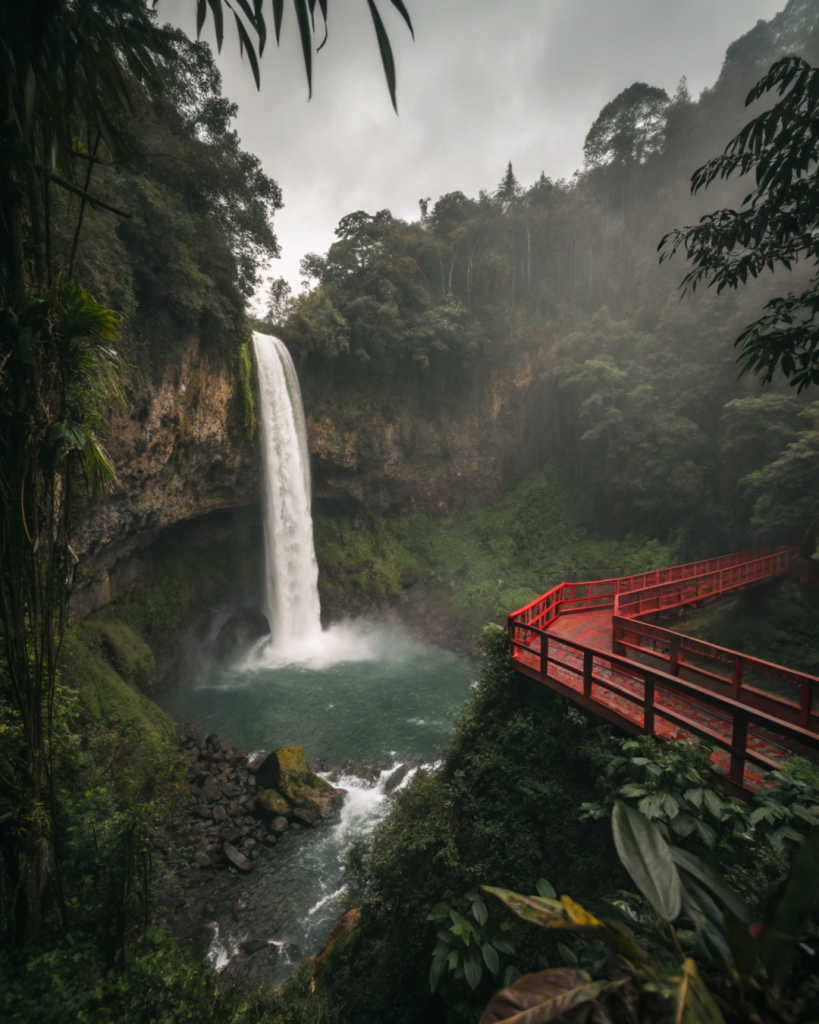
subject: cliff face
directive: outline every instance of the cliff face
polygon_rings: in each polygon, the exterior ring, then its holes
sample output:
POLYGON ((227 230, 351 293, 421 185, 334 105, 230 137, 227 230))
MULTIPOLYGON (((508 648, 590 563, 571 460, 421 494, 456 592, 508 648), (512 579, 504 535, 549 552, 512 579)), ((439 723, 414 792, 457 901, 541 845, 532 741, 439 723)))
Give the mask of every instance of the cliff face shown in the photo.
MULTIPOLYGON (((542 382, 546 353, 521 351, 515 360, 460 381, 430 382, 429 387, 337 382, 331 378, 302 372, 315 499, 339 503, 366 516, 386 516, 414 509, 433 514, 449 514, 462 505, 482 505, 497 499, 553 452, 544 448, 544 438, 557 439, 557 426, 546 422, 547 403, 542 382)), ((147 560, 138 554, 170 528, 218 510, 251 505, 259 501, 259 452, 247 439, 241 420, 232 371, 216 354, 201 351, 197 337, 190 336, 179 349, 179 357, 152 388, 130 408, 113 416, 107 442, 119 478, 113 493, 87 511, 73 545, 80 561, 70 608, 73 617, 81 617, 133 587, 147 560)))
POLYGON ((89 509, 74 536, 74 549, 80 561, 69 608, 73 617, 81 617, 130 588, 139 573, 139 560, 133 556, 169 527, 219 509, 248 505, 258 501, 258 458, 243 429, 234 390, 234 374, 218 354, 201 350, 198 337, 191 335, 178 346, 178 355, 156 384, 135 399, 130 409, 114 413, 106 442, 119 479, 113 493, 89 509))
POLYGON ((447 387, 431 382, 428 387, 404 387, 398 381, 391 390, 368 391, 363 388, 340 388, 308 379, 303 382, 312 463, 314 498, 349 498, 377 516, 415 509, 432 514, 448 514, 463 505, 481 505, 496 500, 551 453, 545 449, 547 405, 542 382, 545 354, 541 351, 520 353, 516 360, 447 387))

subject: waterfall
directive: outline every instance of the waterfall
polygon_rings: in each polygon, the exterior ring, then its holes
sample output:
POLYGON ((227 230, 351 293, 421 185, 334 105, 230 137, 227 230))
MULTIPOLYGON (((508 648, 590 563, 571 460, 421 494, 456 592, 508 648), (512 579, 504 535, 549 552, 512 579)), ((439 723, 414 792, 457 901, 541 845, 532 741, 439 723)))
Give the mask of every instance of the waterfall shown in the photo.
POLYGON ((305 419, 297 373, 287 348, 279 338, 254 332, 253 337, 259 380, 263 491, 263 522, 265 549, 265 598, 274 649, 292 649, 301 641, 313 639, 320 634, 320 605, 317 585, 318 569, 314 550, 309 459, 305 419))

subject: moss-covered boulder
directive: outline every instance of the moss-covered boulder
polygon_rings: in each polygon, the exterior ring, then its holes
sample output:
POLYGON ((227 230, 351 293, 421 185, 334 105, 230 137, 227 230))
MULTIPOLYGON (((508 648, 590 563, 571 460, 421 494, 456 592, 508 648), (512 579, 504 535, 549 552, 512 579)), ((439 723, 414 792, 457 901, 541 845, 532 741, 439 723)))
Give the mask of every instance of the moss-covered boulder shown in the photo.
POLYGON ((292 811, 292 807, 284 797, 274 789, 270 788, 263 791, 256 799, 257 807, 263 811, 275 817, 282 816, 287 816, 292 811))
MULTIPOLYGON (((258 784, 265 789, 259 804, 263 806, 262 800, 271 790, 284 798, 289 806, 285 814, 299 812, 299 817, 317 820, 331 816, 343 800, 343 791, 336 789, 328 782, 310 770, 305 759, 303 748, 298 745, 279 749, 268 755, 255 772, 258 784)), ((273 805, 272 795, 267 801, 273 805)))

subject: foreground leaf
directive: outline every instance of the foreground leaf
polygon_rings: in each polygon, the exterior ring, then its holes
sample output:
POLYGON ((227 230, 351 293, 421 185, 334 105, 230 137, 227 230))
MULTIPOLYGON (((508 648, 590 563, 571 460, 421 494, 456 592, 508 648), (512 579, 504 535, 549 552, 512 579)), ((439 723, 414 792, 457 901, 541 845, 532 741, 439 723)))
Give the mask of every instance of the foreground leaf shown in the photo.
POLYGON ((641 963, 645 958, 643 951, 631 940, 624 929, 616 929, 598 919, 565 895, 559 901, 538 897, 524 896, 508 890, 487 886, 482 886, 486 891, 496 896, 519 917, 548 929, 559 929, 589 935, 602 941, 612 950, 632 963, 641 963))
POLYGON ((675 996, 676 1009, 674 1018, 675 1024, 724 1024, 724 1019, 719 1008, 699 975, 695 961, 691 958, 686 958, 679 979, 679 983, 675 996))
POLYGON ((487 1006, 480 1020, 480 1024, 542 1024, 554 1020, 573 1008, 596 999, 602 994, 620 986, 624 981, 599 981, 589 983, 579 971, 569 968, 556 968, 533 974, 527 974, 496 994, 487 1006))

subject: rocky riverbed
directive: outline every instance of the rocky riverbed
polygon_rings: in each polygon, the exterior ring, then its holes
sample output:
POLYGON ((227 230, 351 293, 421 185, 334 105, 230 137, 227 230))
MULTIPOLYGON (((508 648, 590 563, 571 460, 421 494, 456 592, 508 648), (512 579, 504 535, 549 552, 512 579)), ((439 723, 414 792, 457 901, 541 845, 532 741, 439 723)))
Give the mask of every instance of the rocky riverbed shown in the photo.
MULTIPOLYGON (((349 759, 334 767, 321 760, 306 762, 301 747, 286 747, 250 760, 245 749, 230 746, 215 734, 204 735, 189 725, 178 727, 181 753, 190 766, 191 812, 183 845, 192 852, 187 866, 166 876, 167 924, 173 935, 202 952, 230 978, 253 987, 278 984, 293 967, 318 947, 305 948, 298 942, 270 938, 291 932, 292 912, 271 898, 280 864, 310 856, 309 835, 320 826, 337 829, 347 791, 333 783, 344 778, 360 795, 360 787, 389 796, 403 784, 416 766, 411 763, 359 764, 349 759)), ((335 890, 342 885, 341 877, 331 881, 335 890)))
POLYGON ((189 726, 183 726, 179 732, 182 755, 191 765, 191 792, 195 799, 190 827, 194 848, 194 864, 200 868, 235 868, 242 872, 250 872, 264 849, 274 846, 287 832, 314 826, 335 814, 343 799, 343 790, 337 789, 310 769, 299 746, 272 752, 254 764, 249 764, 247 751, 227 746, 216 733, 205 736, 189 726))

